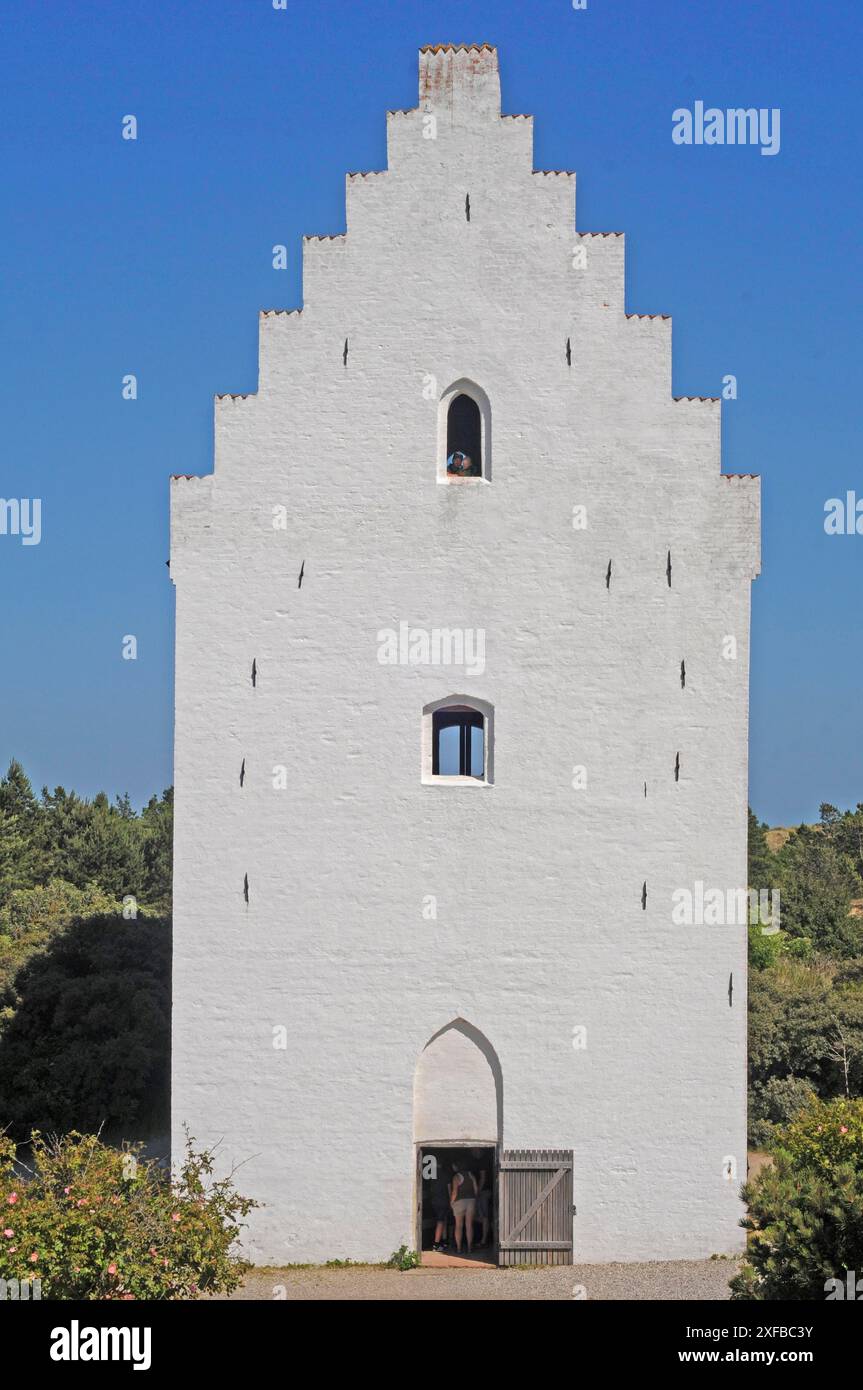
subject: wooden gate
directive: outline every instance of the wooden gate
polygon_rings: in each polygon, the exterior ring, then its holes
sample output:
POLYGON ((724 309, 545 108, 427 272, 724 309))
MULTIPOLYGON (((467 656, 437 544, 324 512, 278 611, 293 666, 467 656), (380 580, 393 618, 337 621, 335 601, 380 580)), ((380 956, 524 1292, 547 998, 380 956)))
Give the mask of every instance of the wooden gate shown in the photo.
POLYGON ((573 1151, 543 1150, 512 1150, 503 1152, 499 1166, 499 1197, 498 1220, 500 1265, 537 1264, 570 1265, 573 1261, 572 1222, 573 1212, 573 1151))

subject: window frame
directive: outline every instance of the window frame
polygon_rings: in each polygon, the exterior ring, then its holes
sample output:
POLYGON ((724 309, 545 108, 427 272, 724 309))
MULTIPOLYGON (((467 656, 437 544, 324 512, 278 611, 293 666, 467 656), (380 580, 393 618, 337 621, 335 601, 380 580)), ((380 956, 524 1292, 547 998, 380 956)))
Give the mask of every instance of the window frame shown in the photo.
POLYGON ((478 486, 491 482, 492 452, 491 409, 488 396, 476 383, 466 378, 461 378, 450 385, 441 395, 438 407, 438 445, 437 482, 441 484, 463 486, 478 486), (481 471, 479 476, 463 477, 447 473, 449 411, 454 399, 463 395, 471 399, 479 410, 480 422, 480 455, 481 471))
POLYGON ((494 784, 494 708, 490 702, 462 694, 455 694, 426 704, 423 709, 421 739, 421 780, 424 785, 455 788, 460 787, 488 787, 494 784), (483 727, 483 771, 481 776, 439 773, 433 770, 439 763, 439 750, 436 751, 435 714, 474 715, 472 722, 465 721, 466 727, 483 727))
POLYGON ((461 707, 445 706, 432 714, 432 775, 436 777, 456 775, 462 777, 482 778, 485 774, 485 719, 481 713, 467 706, 461 707), (455 774, 440 772, 440 736, 443 729, 459 727, 459 772, 455 774), (468 731, 478 727, 482 732, 483 740, 483 769, 481 774, 476 774, 471 771, 473 760, 473 743, 468 731))

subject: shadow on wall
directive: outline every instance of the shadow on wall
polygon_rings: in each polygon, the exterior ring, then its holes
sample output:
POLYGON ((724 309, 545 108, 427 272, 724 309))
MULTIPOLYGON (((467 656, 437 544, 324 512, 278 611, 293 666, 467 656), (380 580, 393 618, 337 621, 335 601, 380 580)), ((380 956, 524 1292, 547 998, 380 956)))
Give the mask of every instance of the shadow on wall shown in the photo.
POLYGON ((19 969, 5 969, 12 956, 0 950, 0 1000, 5 1016, 0 1026, 0 1122, 18 1142, 26 1142, 33 1128, 49 1133, 101 1131, 106 1142, 146 1138, 156 1157, 164 1156, 169 1122, 171 989, 171 927, 168 920, 99 916, 65 925, 19 969))

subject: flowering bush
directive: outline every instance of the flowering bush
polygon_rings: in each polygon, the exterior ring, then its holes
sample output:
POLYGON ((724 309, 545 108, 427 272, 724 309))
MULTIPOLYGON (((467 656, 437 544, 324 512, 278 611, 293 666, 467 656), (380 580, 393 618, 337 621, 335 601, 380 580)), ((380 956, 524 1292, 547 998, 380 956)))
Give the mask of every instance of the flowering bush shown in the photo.
POLYGON ((781 1148, 787 1153, 796 1166, 813 1172, 826 1174, 842 1163, 851 1163, 863 1177, 863 1100, 842 1099, 827 1101, 815 1100, 785 1128, 780 1137, 781 1148))
POLYGON ((816 1100, 781 1132, 774 1162, 742 1189, 749 1211, 742 1223, 750 1233, 746 1264, 731 1282, 732 1299, 799 1300, 825 1299, 828 1280, 843 1279, 848 1270, 863 1274, 863 1100, 838 1099, 827 1102, 816 1100))
POLYGON ((233 1251, 242 1220, 257 1203, 236 1193, 231 1178, 213 1181, 214 1155, 210 1152, 195 1153, 193 1139, 187 1138, 185 1158, 174 1181, 157 1164, 139 1158, 140 1145, 121 1150, 104 1145, 97 1136, 72 1133, 58 1140, 34 1134, 29 1174, 20 1178, 12 1141, 0 1135, 0 1279, 40 1280, 43 1299, 131 1299, 170 1300, 195 1298, 201 1292, 228 1292, 236 1288, 248 1266, 233 1251))

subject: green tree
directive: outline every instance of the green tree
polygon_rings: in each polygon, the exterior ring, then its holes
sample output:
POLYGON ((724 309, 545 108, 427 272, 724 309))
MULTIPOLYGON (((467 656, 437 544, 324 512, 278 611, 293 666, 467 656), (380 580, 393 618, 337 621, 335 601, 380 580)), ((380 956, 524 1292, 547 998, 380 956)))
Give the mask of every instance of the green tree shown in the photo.
POLYGON ((32 874, 28 864, 29 848, 28 840, 17 816, 0 810, 0 905, 6 902, 10 894, 18 887, 32 883, 32 874))
POLYGON ((820 808, 822 832, 832 845, 852 862, 859 877, 863 880, 863 803, 858 803, 855 811, 840 812, 829 803, 823 803, 820 808))
POLYGON ((748 886, 758 890, 765 890, 774 886, 776 882, 776 857, 769 849, 766 838, 767 824, 760 823, 750 807, 748 811, 748 886))
POLYGON ((0 782, 0 904, 11 891, 32 886, 43 878, 47 865, 40 843, 41 808, 21 765, 13 759, 6 774, 0 782))
POLYGON ((741 1223, 750 1233, 746 1263, 730 1284, 734 1300, 824 1300, 834 1281, 844 1282, 846 1271, 863 1269, 863 1100, 815 1101, 783 1130, 774 1162, 741 1190, 749 1212, 741 1223))
POLYGON ((172 893, 173 814, 173 787, 163 792, 161 799, 152 797, 141 814, 141 824, 144 836, 143 850, 145 869, 145 901, 160 911, 170 912, 172 893))
POLYGON ((13 759, 5 775, 0 782, 0 813, 4 812, 18 817, 23 825, 30 829, 38 819, 41 812, 40 806, 22 766, 18 761, 13 759))
POLYGON ((95 884, 82 889, 55 878, 44 885, 11 891, 0 909, 0 1027, 10 1019, 19 1001, 15 981, 18 972, 35 953, 46 948, 52 939, 76 919, 106 913, 116 913, 120 907, 95 884))
POLYGON ((851 858, 836 846, 830 836, 803 825, 791 836, 777 856, 781 897, 781 917, 783 929, 793 936, 810 938, 816 951, 838 958, 863 955, 863 928, 860 921, 850 915, 850 899, 863 895, 863 884, 851 858))
POLYGON ((33 1128, 54 1133, 77 1128, 96 1131, 102 1126, 128 1134, 165 1126, 167 1118, 170 1028, 170 928, 164 920, 140 918, 132 923, 116 916, 98 916, 66 926, 18 970, 14 980, 16 1007, 0 1035, 0 1094, 3 1098, 4 1119, 23 1141, 33 1128))
POLYGON ((46 852, 52 866, 52 874, 80 887, 94 881, 114 898, 121 899, 127 894, 143 900, 145 893, 145 872, 142 829, 138 820, 111 806, 103 792, 89 803, 59 787, 53 793, 43 792, 46 852))

